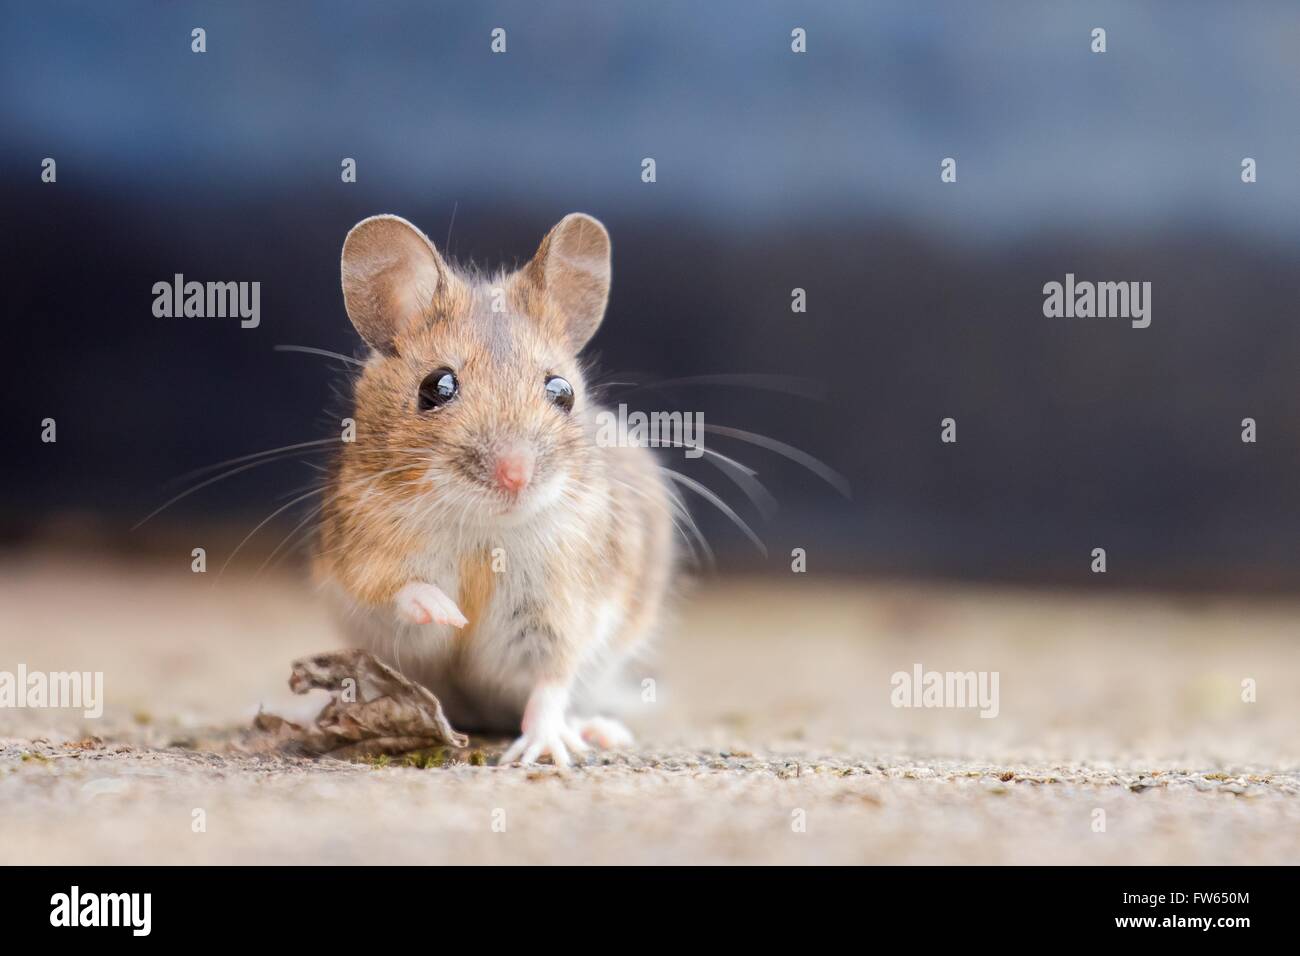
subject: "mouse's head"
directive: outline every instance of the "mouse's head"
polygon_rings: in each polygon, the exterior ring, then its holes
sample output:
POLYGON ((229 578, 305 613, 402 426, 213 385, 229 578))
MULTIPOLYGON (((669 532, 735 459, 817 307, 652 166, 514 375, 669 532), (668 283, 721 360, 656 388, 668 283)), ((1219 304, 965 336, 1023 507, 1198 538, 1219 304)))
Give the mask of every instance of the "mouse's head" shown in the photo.
POLYGON ((588 215, 571 213, 548 233, 531 261, 516 272, 484 276, 452 269, 422 232, 398 216, 377 216, 361 221, 347 234, 342 253, 342 285, 348 316, 373 351, 355 387, 357 440, 344 453, 352 474, 372 483, 372 493, 410 504, 415 515, 491 524, 521 522, 584 485, 593 463, 590 410, 578 354, 602 322, 610 283, 610 241, 604 226, 588 215))

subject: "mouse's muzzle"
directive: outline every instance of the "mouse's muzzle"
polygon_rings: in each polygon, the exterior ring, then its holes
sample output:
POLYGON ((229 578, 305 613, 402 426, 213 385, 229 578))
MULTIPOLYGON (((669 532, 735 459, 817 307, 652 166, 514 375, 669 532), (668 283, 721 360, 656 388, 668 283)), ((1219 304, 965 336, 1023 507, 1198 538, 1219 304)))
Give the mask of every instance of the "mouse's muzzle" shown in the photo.
POLYGON ((496 486, 503 493, 513 498, 517 498, 532 480, 535 463, 535 454, 527 446, 515 445, 498 452, 493 469, 493 475, 496 486))

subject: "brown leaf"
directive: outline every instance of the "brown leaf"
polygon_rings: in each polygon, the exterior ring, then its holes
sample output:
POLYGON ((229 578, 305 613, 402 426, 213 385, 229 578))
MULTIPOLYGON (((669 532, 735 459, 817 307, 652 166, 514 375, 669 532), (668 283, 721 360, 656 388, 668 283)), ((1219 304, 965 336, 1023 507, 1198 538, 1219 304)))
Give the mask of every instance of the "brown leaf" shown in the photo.
POLYGON ((404 677, 365 651, 353 650, 309 656, 293 663, 289 686, 295 693, 304 694, 313 689, 324 689, 332 695, 311 726, 303 727, 272 714, 258 713, 253 726, 283 748, 345 759, 404 753, 436 746, 467 747, 468 738, 452 729, 437 698, 426 688, 404 677))

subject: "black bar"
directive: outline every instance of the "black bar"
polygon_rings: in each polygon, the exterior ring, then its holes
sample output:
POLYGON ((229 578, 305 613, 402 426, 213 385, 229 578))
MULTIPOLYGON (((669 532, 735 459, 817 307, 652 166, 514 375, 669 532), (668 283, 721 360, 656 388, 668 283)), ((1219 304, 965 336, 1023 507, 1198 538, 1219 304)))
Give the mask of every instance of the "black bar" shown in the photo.
POLYGON ((1198 935, 1229 946, 1250 930, 1293 931, 1290 904, 1294 872, 1283 868, 969 868, 811 869, 623 868, 611 873, 579 869, 318 867, 314 868, 94 868, 58 867, 1 870, 5 941, 70 934, 137 939, 299 943, 350 927, 377 940, 404 926, 483 931, 503 920, 519 928, 557 928, 582 921, 617 940, 634 927, 639 935, 660 923, 666 944, 691 923, 692 931, 741 937, 753 932, 821 933, 838 926, 845 942, 900 931, 921 940, 941 937, 1018 947, 1034 940, 1159 939, 1198 935), (99 894, 148 894, 148 935, 144 936, 143 899, 130 911, 116 895, 104 912, 122 914, 116 927, 51 925, 67 914, 74 885, 86 916, 100 906, 99 894))

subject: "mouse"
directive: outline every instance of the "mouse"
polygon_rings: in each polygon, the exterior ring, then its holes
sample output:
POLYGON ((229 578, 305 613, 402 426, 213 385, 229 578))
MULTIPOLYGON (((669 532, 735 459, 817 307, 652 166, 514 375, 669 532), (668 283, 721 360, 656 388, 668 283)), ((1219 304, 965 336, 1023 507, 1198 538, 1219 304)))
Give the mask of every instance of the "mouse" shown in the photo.
POLYGON ((514 736, 498 764, 550 762, 562 768, 594 748, 625 749, 634 741, 625 724, 599 709, 626 666, 660 630, 676 564, 672 516, 679 503, 646 445, 598 440, 599 403, 591 393, 582 353, 604 320, 611 284, 611 241, 607 229, 589 214, 572 213, 553 226, 525 266, 491 272, 449 263, 420 229, 397 215, 371 216, 349 230, 342 248, 341 279, 345 310, 367 350, 351 392, 352 440, 342 442, 329 471, 312 570, 350 641, 434 692, 457 730, 514 736))

